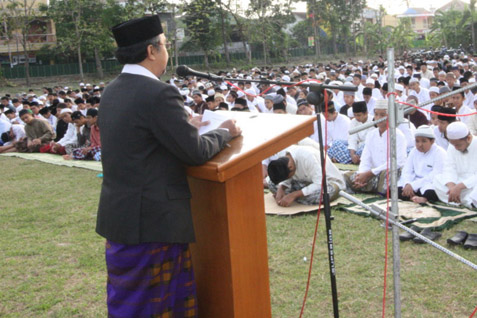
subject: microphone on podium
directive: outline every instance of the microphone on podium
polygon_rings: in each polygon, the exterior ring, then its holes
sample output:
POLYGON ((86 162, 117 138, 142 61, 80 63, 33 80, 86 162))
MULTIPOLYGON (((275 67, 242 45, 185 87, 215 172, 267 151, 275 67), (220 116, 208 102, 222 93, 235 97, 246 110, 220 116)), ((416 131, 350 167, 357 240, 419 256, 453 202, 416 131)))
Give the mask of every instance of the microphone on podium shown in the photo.
POLYGON ((217 75, 208 73, 200 72, 192 69, 185 65, 181 65, 176 68, 176 74, 181 77, 192 76, 194 76, 209 79, 209 80, 221 82, 223 78, 217 75))

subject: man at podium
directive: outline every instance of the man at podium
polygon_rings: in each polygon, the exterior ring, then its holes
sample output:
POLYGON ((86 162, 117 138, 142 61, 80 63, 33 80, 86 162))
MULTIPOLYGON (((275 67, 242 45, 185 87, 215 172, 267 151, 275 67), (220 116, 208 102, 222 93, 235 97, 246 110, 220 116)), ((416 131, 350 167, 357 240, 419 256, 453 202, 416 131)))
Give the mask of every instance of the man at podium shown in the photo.
POLYGON ((183 100, 177 88, 161 82, 159 78, 165 71, 168 59, 165 36, 158 16, 150 16, 120 23, 112 29, 118 48, 115 56, 124 66, 120 75, 106 87, 102 96, 98 119, 101 130, 103 181, 98 211, 96 232, 106 238, 107 292, 108 317, 197 317, 196 291, 188 243, 195 241, 189 202, 191 196, 184 165, 199 165, 205 163, 223 148, 229 140, 242 133, 232 120, 223 123, 220 128, 199 136, 197 128, 188 122, 188 116, 183 106, 183 100))

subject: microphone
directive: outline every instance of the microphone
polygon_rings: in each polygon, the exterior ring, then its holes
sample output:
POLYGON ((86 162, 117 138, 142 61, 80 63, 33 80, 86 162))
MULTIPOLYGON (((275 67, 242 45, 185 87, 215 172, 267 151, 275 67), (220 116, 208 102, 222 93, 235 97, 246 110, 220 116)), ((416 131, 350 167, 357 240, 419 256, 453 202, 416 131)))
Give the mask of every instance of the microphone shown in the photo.
POLYGON ((223 78, 217 75, 208 73, 200 72, 192 69, 185 65, 181 65, 176 68, 176 74, 181 77, 192 76, 194 76, 209 79, 209 80, 221 82, 223 78))

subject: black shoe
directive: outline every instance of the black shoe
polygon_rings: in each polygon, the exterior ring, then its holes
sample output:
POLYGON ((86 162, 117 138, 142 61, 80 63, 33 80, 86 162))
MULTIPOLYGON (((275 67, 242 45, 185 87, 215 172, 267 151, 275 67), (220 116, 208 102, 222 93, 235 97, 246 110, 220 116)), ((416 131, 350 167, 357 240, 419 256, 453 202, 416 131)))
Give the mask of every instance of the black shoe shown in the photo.
MULTIPOLYGON (((399 236, 400 241, 407 241, 412 240, 415 236, 410 233, 406 231, 402 233, 399 236)), ((413 225, 409 228, 416 232, 419 232, 419 228, 413 225)))
POLYGON ((446 240, 449 245, 463 245, 468 236, 468 233, 464 231, 459 231, 452 237, 446 240))
POLYGON ((477 234, 469 234, 464 244, 464 248, 467 249, 473 249, 473 250, 477 249, 477 234))
MULTIPOLYGON (((434 232, 429 228, 425 228, 420 234, 429 239, 432 241, 436 240, 441 237, 442 234, 438 232, 434 232)), ((413 241, 418 244, 422 244, 426 242, 418 237, 414 237, 413 241)))

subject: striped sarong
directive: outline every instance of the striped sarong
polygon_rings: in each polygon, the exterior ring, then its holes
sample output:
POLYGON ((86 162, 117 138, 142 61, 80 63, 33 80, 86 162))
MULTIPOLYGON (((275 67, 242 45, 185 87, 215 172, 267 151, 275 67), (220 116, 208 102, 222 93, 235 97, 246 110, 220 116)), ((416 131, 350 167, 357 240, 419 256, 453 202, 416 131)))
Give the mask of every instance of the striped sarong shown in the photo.
POLYGON ((144 243, 136 245, 126 245, 107 241, 105 254, 108 274, 107 289, 108 318, 140 318, 144 317, 173 318, 197 317, 197 297, 190 252, 188 244, 150 243, 144 243))

